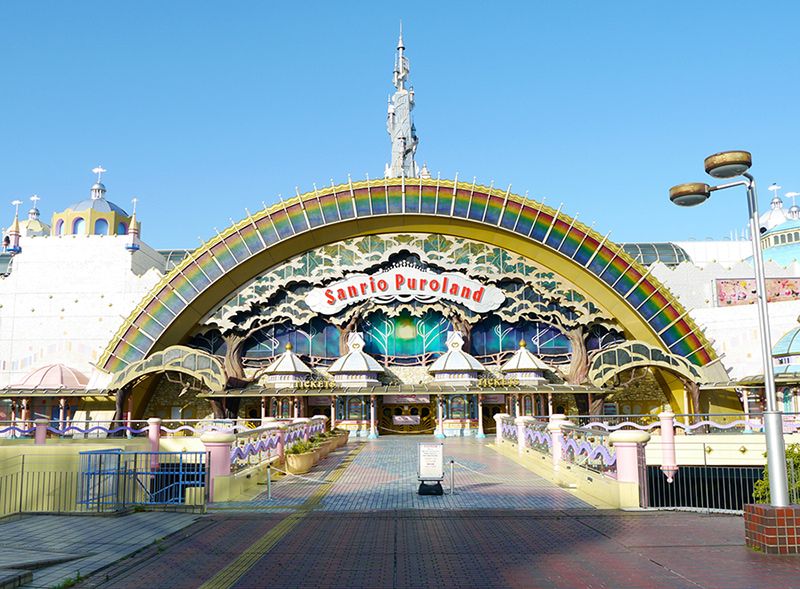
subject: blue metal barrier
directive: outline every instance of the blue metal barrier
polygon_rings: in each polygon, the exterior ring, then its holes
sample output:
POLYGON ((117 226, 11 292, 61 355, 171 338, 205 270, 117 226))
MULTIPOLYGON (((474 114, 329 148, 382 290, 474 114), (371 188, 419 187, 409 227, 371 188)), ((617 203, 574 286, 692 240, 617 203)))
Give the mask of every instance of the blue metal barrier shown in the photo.
POLYGON ((124 452, 120 450, 100 450, 80 452, 81 468, 79 482, 78 503, 96 511, 113 511, 138 506, 175 506, 186 505, 187 488, 200 488, 205 490, 195 500, 200 499, 204 505, 207 494, 207 454, 203 452, 124 452))

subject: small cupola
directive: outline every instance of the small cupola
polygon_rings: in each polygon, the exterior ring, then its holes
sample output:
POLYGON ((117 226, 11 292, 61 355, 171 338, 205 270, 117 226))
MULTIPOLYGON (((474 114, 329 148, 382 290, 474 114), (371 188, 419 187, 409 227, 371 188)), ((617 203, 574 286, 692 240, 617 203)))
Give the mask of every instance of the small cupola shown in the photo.
POLYGON ((384 373, 384 368, 371 356, 363 351, 365 342, 360 332, 351 332, 348 337, 347 342, 348 352, 336 360, 327 371, 333 376, 337 386, 348 387, 363 387, 379 385, 378 375, 384 373))
POLYGON ((507 377, 519 380, 520 384, 529 385, 538 385, 546 382, 545 374, 553 370, 537 356, 528 350, 525 341, 521 340, 519 343, 519 349, 505 362, 501 368, 503 375, 507 377))
POLYGON ((458 386, 476 386, 479 374, 485 371, 485 367, 475 358, 463 350, 464 341, 463 337, 459 331, 453 331, 448 334, 446 345, 448 350, 438 358, 427 371, 434 375, 435 382, 447 385, 458 386))
POLYGON ((311 369, 293 352, 293 347, 291 343, 287 343, 284 352, 264 370, 263 374, 266 375, 266 384, 278 388, 295 388, 308 379, 312 373, 311 369))

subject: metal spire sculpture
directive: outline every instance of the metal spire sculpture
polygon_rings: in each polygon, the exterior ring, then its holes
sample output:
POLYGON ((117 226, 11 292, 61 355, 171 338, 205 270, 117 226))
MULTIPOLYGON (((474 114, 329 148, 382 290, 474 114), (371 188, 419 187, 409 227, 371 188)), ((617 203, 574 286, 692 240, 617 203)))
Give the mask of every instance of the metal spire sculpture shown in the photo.
POLYGON ((414 106, 414 88, 405 89, 410 70, 408 59, 405 57, 401 23, 400 33, 392 81, 397 91, 389 98, 387 118, 387 130, 392 140, 392 159, 391 164, 386 164, 385 173, 386 178, 405 177, 417 177, 419 173, 414 158, 418 141, 411 113, 414 106))

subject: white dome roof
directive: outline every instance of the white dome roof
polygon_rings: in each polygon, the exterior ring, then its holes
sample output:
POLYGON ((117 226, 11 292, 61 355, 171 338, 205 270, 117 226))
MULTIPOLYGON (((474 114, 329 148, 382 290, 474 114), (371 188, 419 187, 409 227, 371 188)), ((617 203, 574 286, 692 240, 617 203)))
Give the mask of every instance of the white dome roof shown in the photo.
POLYGON ((88 379, 84 374, 79 371, 62 364, 53 364, 42 367, 31 372, 18 384, 13 386, 16 388, 29 389, 81 389, 86 387, 88 379))
POLYGON ((272 363, 263 372, 268 375, 287 374, 311 374, 311 369, 306 365, 302 361, 292 350, 291 344, 286 344, 286 350, 272 363))
POLYGON ((432 364, 428 370, 430 373, 445 372, 449 373, 462 372, 482 372, 486 369, 479 361, 469 354, 463 351, 464 340, 460 332, 455 331, 448 334, 447 343, 448 351, 443 354, 432 364))
POLYGON ((782 224, 788 220, 789 218, 783 208, 783 201, 777 196, 775 196, 770 203, 770 210, 763 214, 759 220, 759 225, 767 230, 770 230, 777 226, 782 224))
POLYGON ((362 350, 365 343, 363 338, 359 332, 352 332, 348 337, 347 343, 349 350, 346 354, 337 359, 331 366, 328 371, 330 374, 355 373, 380 373, 384 372, 384 368, 373 358, 362 350))
POLYGON ((540 371, 551 371, 550 367, 534 354, 528 350, 524 341, 521 341, 519 349, 514 354, 502 367, 501 371, 505 373, 540 371))

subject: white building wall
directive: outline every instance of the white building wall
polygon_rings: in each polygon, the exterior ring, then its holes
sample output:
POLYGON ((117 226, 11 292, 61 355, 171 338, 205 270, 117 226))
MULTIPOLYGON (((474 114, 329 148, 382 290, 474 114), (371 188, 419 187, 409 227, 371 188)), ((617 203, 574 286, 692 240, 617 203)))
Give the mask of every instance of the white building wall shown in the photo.
POLYGON ((686 241, 672 242, 673 244, 682 248, 687 253, 694 264, 703 268, 706 264, 718 264, 722 266, 730 266, 748 258, 752 256, 752 243, 748 240, 709 240, 707 241, 686 241))
POLYGON ((94 363, 124 319, 160 278, 165 259, 157 252, 142 242, 140 251, 132 253, 124 248, 130 239, 126 236, 25 237, 21 242, 23 252, 14 258, 10 275, 0 280, 0 386, 17 383, 31 370, 47 364, 62 363, 77 369, 91 377, 94 363))
MULTIPOLYGON (((690 312, 691 317, 703 328, 706 336, 712 343, 732 379, 737 379, 742 377, 763 374, 760 345, 757 309, 756 305, 743 305, 738 306, 696 309, 690 312)), ((770 322, 771 342, 770 349, 787 332, 797 326, 800 313, 800 301, 788 301, 768 304, 770 322)))
MULTIPOLYGON (((741 261, 729 266, 714 262, 701 267, 687 261, 671 268, 661 263, 657 263, 652 266, 651 274, 671 290, 685 307, 690 309, 705 308, 717 306, 715 287, 715 279, 754 279, 754 268, 750 263, 741 261)), ((784 267, 768 260, 765 264, 765 273, 768 278, 783 278, 800 276, 800 266, 794 264, 784 267)))

